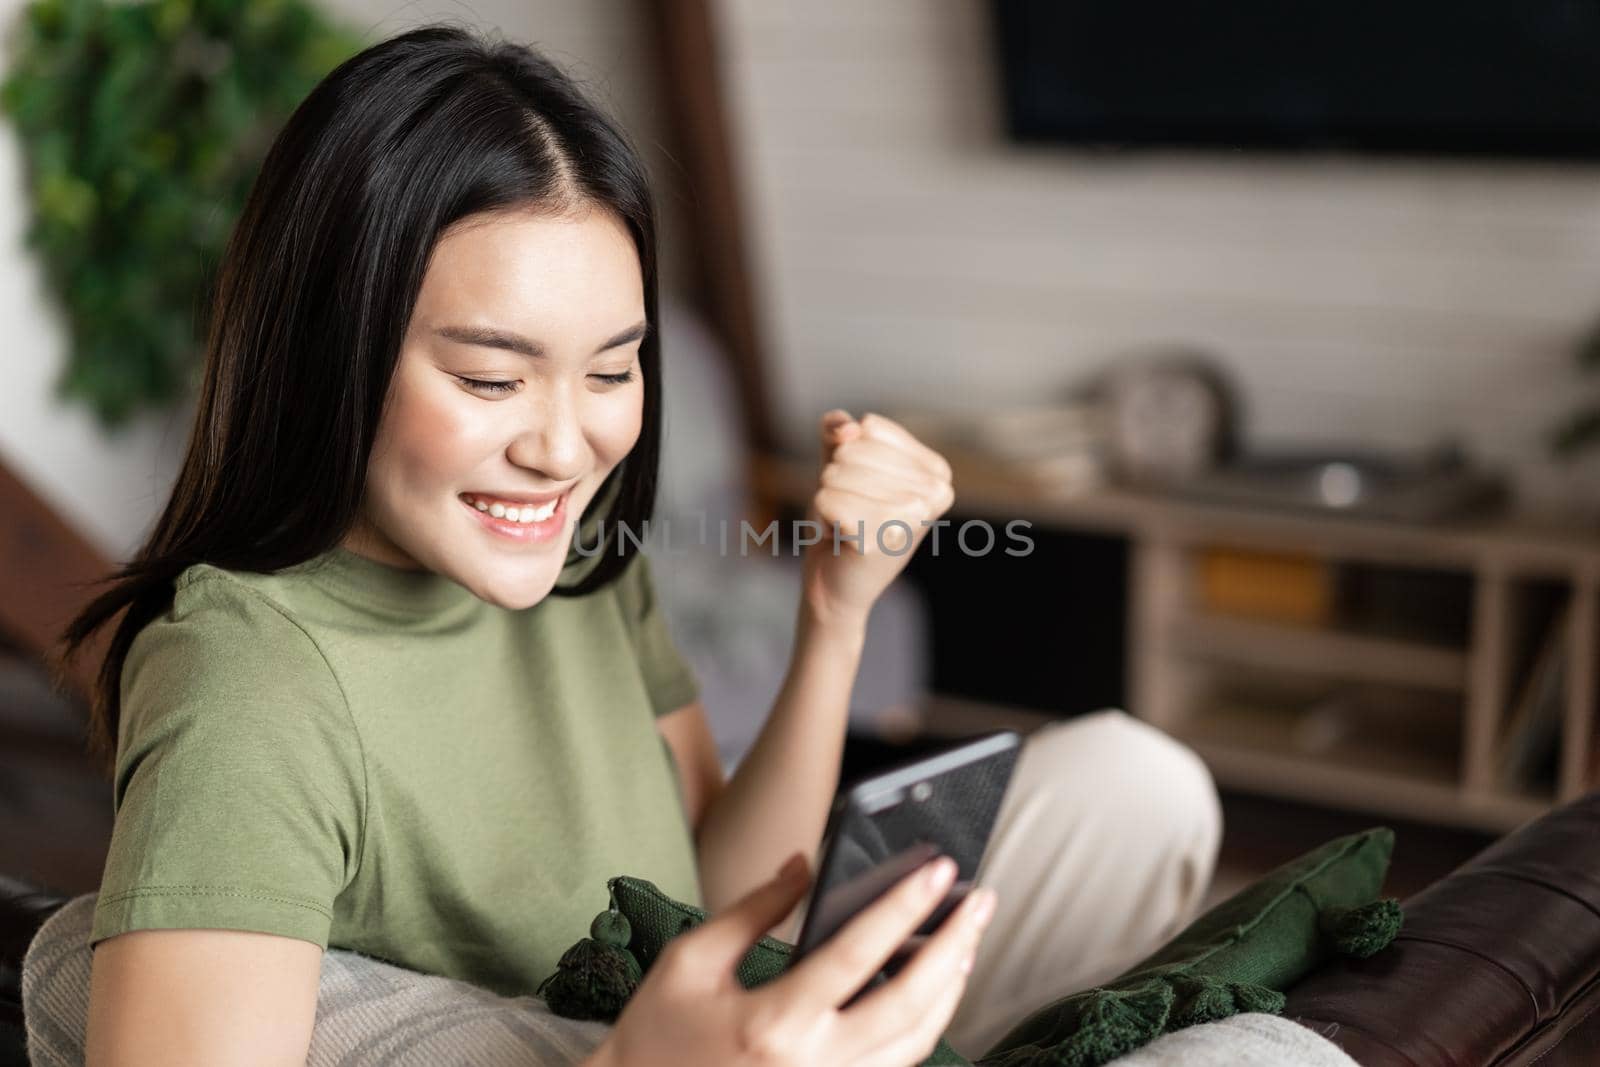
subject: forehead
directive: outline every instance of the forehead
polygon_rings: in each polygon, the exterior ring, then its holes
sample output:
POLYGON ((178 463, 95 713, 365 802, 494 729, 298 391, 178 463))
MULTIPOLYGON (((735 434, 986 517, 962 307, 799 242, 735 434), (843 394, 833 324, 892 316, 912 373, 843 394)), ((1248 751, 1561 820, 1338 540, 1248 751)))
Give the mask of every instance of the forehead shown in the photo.
POLYGON ((611 334, 643 317, 643 284, 637 249, 628 230, 616 214, 599 206, 587 206, 572 213, 552 214, 523 210, 480 214, 457 222, 437 241, 424 277, 415 313, 425 326, 466 323, 527 330, 533 337, 552 338, 561 331, 611 334))

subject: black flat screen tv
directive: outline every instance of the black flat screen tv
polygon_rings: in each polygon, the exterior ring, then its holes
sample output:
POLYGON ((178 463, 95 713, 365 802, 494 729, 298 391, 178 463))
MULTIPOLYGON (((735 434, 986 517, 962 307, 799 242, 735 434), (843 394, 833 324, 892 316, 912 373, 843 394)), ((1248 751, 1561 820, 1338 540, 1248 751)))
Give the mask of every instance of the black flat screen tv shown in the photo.
POLYGON ((1600 0, 1138 0, 992 0, 1009 133, 1019 141, 1121 147, 1182 146, 1221 149, 1320 149, 1391 153, 1576 158, 1600 158, 1600 0))

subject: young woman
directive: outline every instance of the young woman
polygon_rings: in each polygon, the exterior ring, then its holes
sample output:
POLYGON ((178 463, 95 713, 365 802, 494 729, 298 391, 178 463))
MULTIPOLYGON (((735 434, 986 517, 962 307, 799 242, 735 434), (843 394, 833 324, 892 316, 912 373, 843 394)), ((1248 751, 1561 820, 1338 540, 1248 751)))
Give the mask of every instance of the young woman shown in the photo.
POLYGON ((998 926, 1003 950, 976 954, 996 896, 977 892, 897 977, 847 1009, 841 1006, 930 910, 952 878, 947 864, 929 864, 782 979, 747 993, 732 978, 733 962, 798 906, 836 782, 846 711, 870 608, 953 497, 948 464, 889 419, 829 412, 820 425, 823 466, 813 517, 868 532, 867 551, 810 549, 791 668, 755 748, 725 783, 693 681, 667 634, 636 533, 650 514, 662 424, 653 214, 643 168, 618 131, 557 70, 530 50, 431 27, 376 45, 336 69, 303 103, 274 143, 221 265, 196 423, 174 493, 144 548, 66 632, 69 656, 119 613, 99 680, 93 735, 112 762, 116 825, 95 912, 87 1058, 91 1064, 304 1064, 312 1034, 322 950, 332 944, 517 995, 531 991, 605 904, 605 879, 629 872, 715 912, 711 922, 671 943, 593 1059, 595 1064, 911 1064, 922 1058, 961 1006, 969 1045, 990 1040, 1021 1010, 1141 951, 1194 907, 1215 853, 1215 796, 1193 755, 1117 713, 1029 742, 991 856, 991 881, 1023 898, 998 926), (919 532, 903 552, 879 551, 871 533, 892 518, 919 532), (1080 907, 1127 912, 1134 893, 1139 915, 1083 922, 1080 907), (1090 790, 1120 814, 1086 818, 1090 790), (962 999, 973 968, 987 991, 962 999))

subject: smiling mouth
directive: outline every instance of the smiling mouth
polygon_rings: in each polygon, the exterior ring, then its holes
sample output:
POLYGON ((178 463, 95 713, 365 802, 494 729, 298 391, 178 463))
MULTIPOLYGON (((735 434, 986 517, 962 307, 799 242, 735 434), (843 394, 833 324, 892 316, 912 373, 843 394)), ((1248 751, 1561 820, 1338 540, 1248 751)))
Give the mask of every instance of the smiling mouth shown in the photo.
POLYGON ((458 495, 463 502, 481 512, 486 512, 497 518, 507 517, 512 521, 543 521, 553 513, 570 490, 561 493, 526 497, 503 497, 489 494, 465 493, 458 495))

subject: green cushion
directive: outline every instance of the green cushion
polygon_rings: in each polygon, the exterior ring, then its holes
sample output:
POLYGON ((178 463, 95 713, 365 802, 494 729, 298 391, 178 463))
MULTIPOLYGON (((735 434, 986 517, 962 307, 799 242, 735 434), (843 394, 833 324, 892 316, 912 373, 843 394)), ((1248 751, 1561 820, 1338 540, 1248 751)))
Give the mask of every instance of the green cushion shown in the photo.
MULTIPOLYGON (((650 882, 622 875, 609 881, 613 903, 631 923, 632 937, 628 946, 644 970, 648 971, 666 942, 679 933, 703 922, 707 916, 703 910, 677 901, 663 894, 650 882)), ((735 968, 736 977, 745 988, 753 988, 777 976, 787 967, 792 951, 791 944, 763 935, 735 968)), ((969 1063, 942 1040, 925 1062, 926 1067, 942 1065, 969 1067, 969 1063)))
POLYGON ((1284 992, 1333 953, 1367 956, 1388 944, 1398 929, 1401 914, 1394 900, 1377 900, 1392 851, 1394 833, 1384 827, 1338 838, 1282 866, 1207 912, 1161 949, 1107 985, 1058 1000, 1025 1018, 983 1056, 982 1067, 1096 1067, 1172 1030, 1246 1011, 1281 1012, 1284 992))
MULTIPOLYGON (((1393 900, 1378 900, 1393 845, 1392 830, 1376 828, 1330 842, 1282 866, 1204 914, 1161 949, 1109 984, 1057 1000, 1028 1016, 978 1061, 979 1067, 1097 1067, 1172 1030, 1246 1011, 1281 1012, 1286 990, 1334 952, 1366 957, 1389 943, 1399 926, 1400 910, 1393 900)), ((705 920, 704 910, 674 900, 644 880, 621 875, 608 881, 614 906, 629 922, 628 950, 646 972, 669 939, 705 920)), ((749 989, 777 976, 788 966, 792 945, 762 936, 735 970, 740 983, 749 989)), ((925 1065, 964 1065, 969 1063, 942 1041, 925 1065)))
MULTIPOLYGON (((622 875, 608 882, 613 902, 632 925, 632 937, 627 946, 647 972, 666 942, 678 934, 703 922, 707 913, 701 909, 672 899, 648 881, 622 875)), ((752 988, 774 978, 787 967, 792 948, 788 943, 764 935, 753 945, 736 970, 736 976, 745 988, 752 988)))

